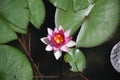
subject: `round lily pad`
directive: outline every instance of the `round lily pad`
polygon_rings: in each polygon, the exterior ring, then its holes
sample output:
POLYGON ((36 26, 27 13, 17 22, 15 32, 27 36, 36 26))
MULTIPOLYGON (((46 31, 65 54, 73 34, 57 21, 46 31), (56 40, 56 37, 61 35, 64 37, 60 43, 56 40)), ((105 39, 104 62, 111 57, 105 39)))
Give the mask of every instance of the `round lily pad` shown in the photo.
POLYGON ((6 45, 0 45, 0 80, 32 80, 33 74, 31 66, 28 60, 24 54, 17 49, 13 47, 6 45))
POLYGON ((120 9, 119 0, 98 0, 95 2, 95 6, 94 6, 89 14, 81 26, 81 28, 78 34, 76 42, 77 43, 76 46, 79 47, 94 47, 99 45, 110 39, 113 34, 114 34, 116 30, 118 25, 119 25, 119 19, 120 9))
POLYGON ((35 28, 39 29, 41 24, 44 22, 45 14, 45 8, 44 4, 42 0, 28 0, 30 13, 31 14, 30 17, 30 21, 35 27, 35 28))
POLYGON ((83 71, 86 67, 86 60, 84 54, 78 49, 73 48, 68 52, 70 53, 68 53, 64 56, 65 62, 68 62, 70 64, 71 68, 70 70, 74 72, 83 72, 83 71))

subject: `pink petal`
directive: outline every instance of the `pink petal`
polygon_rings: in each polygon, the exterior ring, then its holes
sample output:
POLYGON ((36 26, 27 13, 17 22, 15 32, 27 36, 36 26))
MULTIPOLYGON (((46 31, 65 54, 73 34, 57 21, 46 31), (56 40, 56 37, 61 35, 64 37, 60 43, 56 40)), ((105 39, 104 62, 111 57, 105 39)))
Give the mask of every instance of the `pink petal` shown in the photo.
POLYGON ((72 47, 76 45, 76 42, 75 42, 71 40, 71 41, 66 44, 68 47, 72 47))
POLYGON ((58 29, 60 30, 64 30, 62 26, 60 25, 58 29))
POLYGON ((65 52, 68 52, 70 49, 65 45, 60 48, 60 49, 65 52))
POLYGON ((65 37, 66 37, 70 36, 71 30, 70 29, 65 32, 65 37))
POLYGON ((64 31, 62 30, 60 30, 59 33, 63 35, 64 35, 64 31))
POLYGON ((58 27, 55 27, 54 32, 54 33, 58 33, 59 31, 58 27))
POLYGON ((48 38, 49 37, 44 37, 40 39, 44 44, 50 44, 51 43, 48 38))
POLYGON ((62 52, 59 50, 57 51, 56 52, 55 50, 54 55, 57 61, 62 55, 62 52))
POLYGON ((53 45, 53 50, 57 51, 58 50, 60 49, 58 48, 54 46, 53 45))
POLYGON ((54 49, 49 45, 47 45, 45 50, 48 51, 52 51, 54 49))
POLYGON ((47 31, 48 29, 48 34, 51 35, 52 35, 53 31, 52 29, 48 28, 47 31))
POLYGON ((72 37, 70 36, 69 36, 65 38, 65 43, 69 43, 67 42, 71 41, 72 37))
POLYGON ((47 36, 49 41, 51 41, 51 37, 53 36, 49 35, 47 36))

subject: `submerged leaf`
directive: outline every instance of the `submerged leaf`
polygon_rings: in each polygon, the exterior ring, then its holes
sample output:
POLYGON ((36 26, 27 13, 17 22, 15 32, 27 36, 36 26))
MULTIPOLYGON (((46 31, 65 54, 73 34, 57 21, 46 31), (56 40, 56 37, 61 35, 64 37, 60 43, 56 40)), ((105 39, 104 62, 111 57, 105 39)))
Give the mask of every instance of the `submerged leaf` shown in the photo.
POLYGON ((76 49, 72 48, 71 51, 64 56, 65 61, 69 63, 71 67, 71 71, 76 72, 80 72, 78 71, 82 72, 86 67, 86 62, 85 57, 82 52, 78 49, 76 49))
POLYGON ((33 74, 31 66, 28 60, 25 55, 22 54, 24 53, 22 53, 17 49, 7 45, 0 45, 0 80, 32 80, 33 76, 33 74))

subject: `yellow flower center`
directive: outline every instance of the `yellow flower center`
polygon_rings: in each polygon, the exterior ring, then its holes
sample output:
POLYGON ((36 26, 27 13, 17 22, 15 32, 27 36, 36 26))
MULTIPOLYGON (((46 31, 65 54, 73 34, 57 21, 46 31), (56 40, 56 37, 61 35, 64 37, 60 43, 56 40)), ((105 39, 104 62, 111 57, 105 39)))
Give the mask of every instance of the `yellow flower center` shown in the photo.
POLYGON ((64 41, 64 35, 63 35, 59 33, 57 33, 54 37, 54 41, 58 44, 65 42, 64 41))

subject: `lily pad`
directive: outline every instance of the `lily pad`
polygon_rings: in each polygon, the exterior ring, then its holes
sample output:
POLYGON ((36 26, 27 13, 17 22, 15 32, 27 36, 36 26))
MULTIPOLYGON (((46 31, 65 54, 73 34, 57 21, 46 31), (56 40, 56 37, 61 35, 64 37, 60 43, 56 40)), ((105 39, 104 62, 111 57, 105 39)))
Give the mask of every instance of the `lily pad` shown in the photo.
POLYGON ((18 27, 17 27, 14 25, 10 23, 8 24, 10 25, 9 28, 10 26, 13 31, 14 32, 23 33, 21 34, 26 34, 27 32, 27 30, 22 29, 18 27))
POLYGON ((73 0, 73 2, 74 10, 77 11, 81 9, 85 9, 86 8, 90 5, 89 4, 88 0, 73 0))
POLYGON ((97 0, 88 0, 89 3, 92 4, 97 0))
POLYGON ((29 10, 27 9, 28 5, 27 1, 25 0, 0 0, 0 43, 6 43, 11 41, 17 39, 17 34, 16 36, 15 32, 22 33, 24 33, 24 35, 27 31, 27 27, 29 20, 29 10))
POLYGON ((78 35, 77 39, 76 43, 77 41, 77 45, 75 46, 80 47, 93 47, 101 44, 109 39, 116 30, 119 23, 119 21, 120 7, 119 0, 96 0, 95 5, 90 13, 86 19, 83 23, 78 35))
POLYGON ((6 21, 2 18, 0 16, 0 44, 9 42, 10 41, 17 39, 17 37, 16 33, 12 31, 10 27, 11 25, 6 21))
POLYGON ((24 53, 22 53, 17 49, 13 47, 6 45, 0 45, 0 80, 32 80, 33 76, 33 74, 31 66, 28 60, 25 55, 22 54, 24 53))
POLYGON ((68 4, 69 0, 49 0, 52 4, 58 8, 62 9, 63 10, 67 10, 68 6, 68 4))
POLYGON ((78 49, 75 49, 73 47, 69 53, 66 53, 65 57, 64 55, 65 62, 68 62, 70 64, 71 68, 70 70, 74 72, 82 72, 86 67, 86 61, 85 57, 82 52, 78 49))
POLYGON ((27 0, 0 0, 0 16, 2 17, 9 22, 13 24, 17 27, 22 28, 20 29, 25 29, 26 31, 29 20, 29 10, 27 9, 28 5, 27 0))
POLYGON ((35 27, 39 29, 41 24, 43 23, 45 16, 45 8, 42 0, 28 0, 30 12, 30 21, 35 27))
POLYGON ((69 6, 68 4, 68 9, 65 11, 58 8, 56 9, 55 18, 55 25, 57 26, 62 25, 62 26, 64 29, 65 30, 71 29, 71 33, 74 34, 80 27, 80 26, 82 23, 85 17, 84 12, 85 14, 85 10, 80 10, 76 12, 74 10, 72 1, 71 0, 68 2, 69 6))

